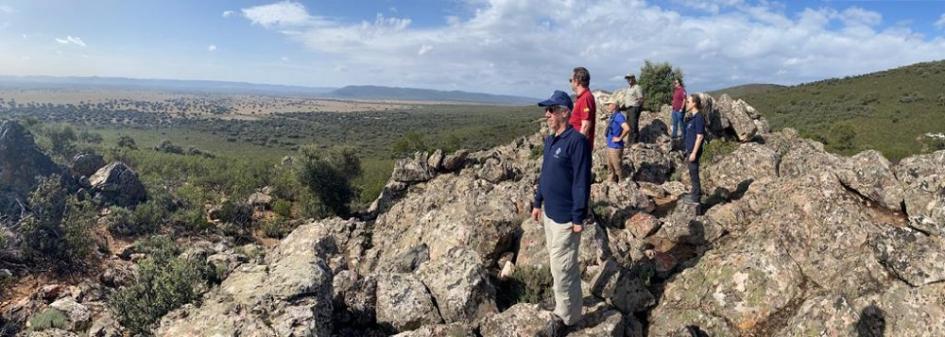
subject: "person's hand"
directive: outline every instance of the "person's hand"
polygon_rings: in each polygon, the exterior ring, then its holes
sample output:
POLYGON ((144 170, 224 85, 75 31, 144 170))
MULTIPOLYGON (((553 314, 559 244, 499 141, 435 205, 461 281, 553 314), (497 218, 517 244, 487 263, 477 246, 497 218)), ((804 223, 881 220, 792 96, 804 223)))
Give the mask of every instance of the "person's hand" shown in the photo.
POLYGON ((541 209, 539 208, 533 208, 531 215, 532 217, 535 221, 539 221, 539 219, 541 215, 541 209))
POLYGON ((583 226, 578 224, 572 224, 572 229, 574 233, 581 233, 583 230, 583 226))
POLYGON ((622 139, 619 137, 613 137, 612 140, 614 142, 618 142, 622 139))
POLYGON ((689 162, 696 162, 696 157, 695 153, 694 153, 689 156, 689 162))

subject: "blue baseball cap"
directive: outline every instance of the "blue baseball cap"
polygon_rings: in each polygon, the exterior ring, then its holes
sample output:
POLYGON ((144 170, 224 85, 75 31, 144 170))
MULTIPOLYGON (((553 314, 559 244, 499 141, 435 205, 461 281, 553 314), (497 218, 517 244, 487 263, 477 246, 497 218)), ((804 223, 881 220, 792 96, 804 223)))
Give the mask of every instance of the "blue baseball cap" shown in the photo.
POLYGON ((556 90, 549 99, 542 101, 537 104, 538 106, 545 107, 557 105, 562 106, 567 106, 569 110, 573 110, 573 104, 570 96, 566 93, 560 90, 556 90))

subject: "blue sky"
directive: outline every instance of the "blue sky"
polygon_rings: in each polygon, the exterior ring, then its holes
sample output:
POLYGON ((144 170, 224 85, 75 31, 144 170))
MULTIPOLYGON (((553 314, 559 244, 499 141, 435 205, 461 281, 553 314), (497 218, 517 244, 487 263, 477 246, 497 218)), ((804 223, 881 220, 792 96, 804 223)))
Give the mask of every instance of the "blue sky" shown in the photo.
POLYGON ((200 79, 336 87, 352 84, 369 84, 487 92, 540 97, 567 86, 566 79, 574 65, 590 68, 593 88, 611 89, 621 85, 623 73, 639 70, 643 60, 668 61, 684 69, 691 92, 747 83, 794 84, 819 79, 865 73, 919 62, 945 58, 945 1, 886 1, 612 0, 592 1, 570 0, 258 1, 151 1, 101 1, 0 0, 0 75, 106 76, 176 79, 200 79))

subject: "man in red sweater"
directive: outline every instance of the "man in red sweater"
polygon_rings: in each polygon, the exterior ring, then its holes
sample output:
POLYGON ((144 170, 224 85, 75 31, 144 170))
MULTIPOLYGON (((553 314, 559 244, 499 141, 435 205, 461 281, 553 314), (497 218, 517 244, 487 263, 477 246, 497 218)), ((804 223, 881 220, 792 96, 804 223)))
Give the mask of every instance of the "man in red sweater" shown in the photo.
POLYGON ((596 116, 596 104, 595 99, 589 89, 590 73, 585 67, 576 67, 573 70, 570 80, 571 87, 576 96, 573 111, 569 119, 569 123, 578 131, 588 139, 590 149, 594 149, 594 140, 596 116))
POLYGON ((672 109, 671 118, 672 122, 671 135, 674 141, 677 139, 677 124, 682 133, 679 137, 685 138, 684 117, 685 113, 683 110, 684 106, 683 105, 687 95, 686 91, 681 78, 674 79, 674 92, 672 98, 672 109))

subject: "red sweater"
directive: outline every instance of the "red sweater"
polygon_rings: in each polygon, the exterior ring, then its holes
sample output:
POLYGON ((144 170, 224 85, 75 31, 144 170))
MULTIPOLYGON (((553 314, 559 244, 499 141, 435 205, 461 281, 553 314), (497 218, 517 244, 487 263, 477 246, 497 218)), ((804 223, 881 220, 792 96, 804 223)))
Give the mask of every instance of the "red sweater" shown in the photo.
POLYGON ((674 91, 672 101, 672 111, 678 111, 682 110, 684 100, 686 96, 686 92, 684 88, 680 86, 675 88, 674 91))

